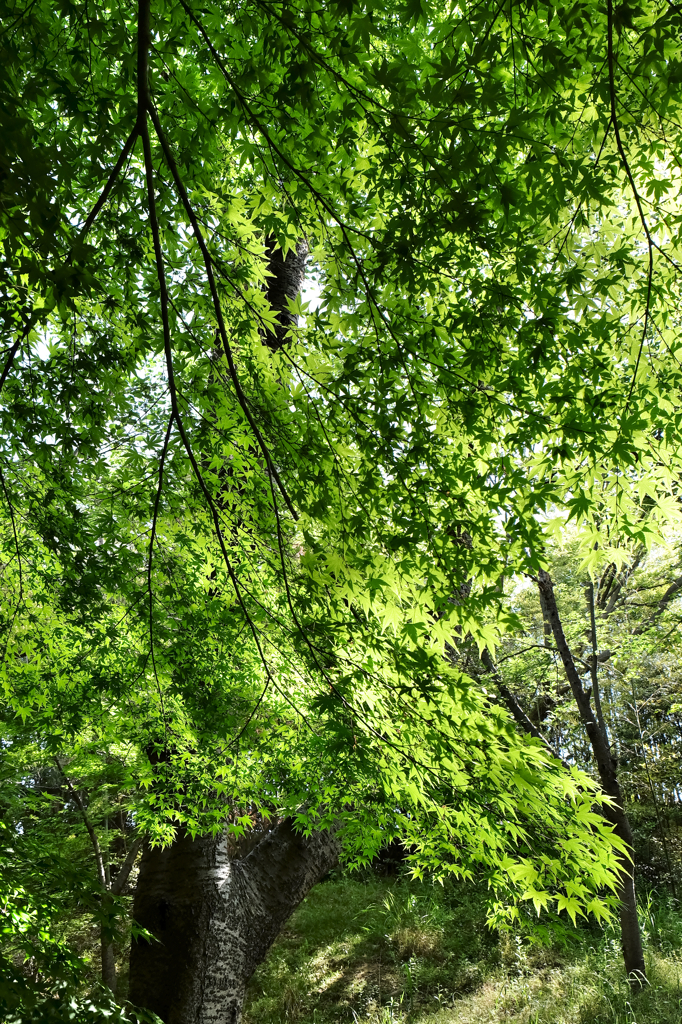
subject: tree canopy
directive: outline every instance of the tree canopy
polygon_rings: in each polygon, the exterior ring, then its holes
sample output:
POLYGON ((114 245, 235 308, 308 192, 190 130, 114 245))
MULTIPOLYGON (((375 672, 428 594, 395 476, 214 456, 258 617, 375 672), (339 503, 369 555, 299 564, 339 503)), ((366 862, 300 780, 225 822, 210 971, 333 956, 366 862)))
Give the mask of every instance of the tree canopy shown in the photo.
POLYGON ((575 766, 568 773, 540 742, 517 732, 510 714, 457 657, 464 643, 490 653, 521 622, 505 596, 504 581, 539 571, 555 523, 575 519, 586 552, 605 529, 610 543, 651 543, 678 513, 680 402, 680 11, 666 4, 432 3, 201 0, 16 4, 2 0, 0 80, 3 363, 0 371, 4 754, 65 775, 110 770, 140 833, 167 843, 176 831, 246 826, 248 807, 293 812, 307 830, 335 822, 349 859, 365 859, 393 835, 413 846, 415 870, 485 872, 502 916, 518 899, 571 913, 606 912, 621 847, 597 809, 596 785, 575 766), (274 293, 273 265, 306 266, 304 291, 274 293))

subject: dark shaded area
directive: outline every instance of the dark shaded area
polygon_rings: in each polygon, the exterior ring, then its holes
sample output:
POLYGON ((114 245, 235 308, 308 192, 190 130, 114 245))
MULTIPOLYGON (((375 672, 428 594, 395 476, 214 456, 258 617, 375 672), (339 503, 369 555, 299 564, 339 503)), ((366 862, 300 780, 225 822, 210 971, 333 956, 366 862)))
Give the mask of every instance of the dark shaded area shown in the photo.
POLYGON ((304 278, 306 261, 309 250, 307 242, 303 240, 298 242, 295 250, 289 250, 285 258, 281 248, 277 246, 274 237, 270 236, 266 241, 266 253, 268 261, 268 283, 266 289, 266 296, 271 307, 277 313, 278 325, 274 332, 267 330, 262 331, 264 343, 273 351, 279 350, 286 343, 288 330, 298 324, 298 318, 289 311, 287 300, 295 300, 301 289, 304 278))

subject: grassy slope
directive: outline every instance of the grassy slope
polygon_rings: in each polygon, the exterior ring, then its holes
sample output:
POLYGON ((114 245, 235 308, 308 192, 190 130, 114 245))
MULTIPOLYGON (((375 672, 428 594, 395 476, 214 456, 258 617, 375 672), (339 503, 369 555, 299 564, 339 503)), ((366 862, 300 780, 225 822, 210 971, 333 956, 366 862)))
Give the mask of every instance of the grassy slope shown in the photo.
POLYGON ((531 946, 512 936, 496 937, 485 927, 481 895, 471 890, 443 891, 440 887, 372 877, 356 878, 341 875, 317 887, 302 904, 250 984, 245 1024, 327 1024, 344 1021, 366 1024, 472 1024, 503 1021, 512 1024, 682 1024, 682 917, 665 905, 651 905, 644 915, 650 988, 632 1001, 624 978, 616 935, 585 930, 571 950, 531 946))

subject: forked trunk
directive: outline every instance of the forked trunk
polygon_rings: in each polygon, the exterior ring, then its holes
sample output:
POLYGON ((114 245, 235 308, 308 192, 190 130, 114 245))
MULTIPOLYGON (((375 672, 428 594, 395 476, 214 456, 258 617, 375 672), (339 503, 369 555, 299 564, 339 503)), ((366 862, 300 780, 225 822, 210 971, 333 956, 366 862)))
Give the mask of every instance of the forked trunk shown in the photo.
MULTIPOLYGON (((543 613, 551 628, 582 722, 591 744, 603 791, 614 803, 605 809, 605 815, 614 827, 614 831, 626 845, 628 852, 621 862, 619 897, 622 946, 625 969, 633 992, 640 991, 646 980, 646 975, 642 941, 637 911, 633 856, 633 836, 625 810, 617 772, 617 765, 610 748, 605 727, 592 710, 589 691, 585 691, 565 636, 558 611, 551 578, 547 572, 539 570, 538 581, 543 613)), ((592 675, 593 691, 598 705, 598 683, 596 674, 596 640, 593 640, 595 659, 592 675)))
POLYGON ((157 941, 137 940, 131 946, 129 999, 136 1005, 153 1011, 167 1024, 239 1024, 246 984, 290 915, 313 886, 338 862, 339 845, 334 835, 325 831, 307 838, 295 833, 289 818, 268 834, 244 860, 229 859, 226 837, 182 838, 166 849, 147 849, 142 858, 133 911, 135 921, 154 935, 157 941))

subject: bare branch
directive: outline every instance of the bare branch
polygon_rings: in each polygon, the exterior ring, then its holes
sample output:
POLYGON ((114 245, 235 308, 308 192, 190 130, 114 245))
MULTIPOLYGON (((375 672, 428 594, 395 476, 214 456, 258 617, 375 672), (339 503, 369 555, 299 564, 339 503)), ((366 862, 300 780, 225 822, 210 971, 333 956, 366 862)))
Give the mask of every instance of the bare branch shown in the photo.
POLYGON ((682 576, 678 576, 669 586, 660 600, 655 610, 646 623, 634 630, 633 635, 640 635, 652 628, 659 617, 666 609, 670 603, 682 589, 682 576))

